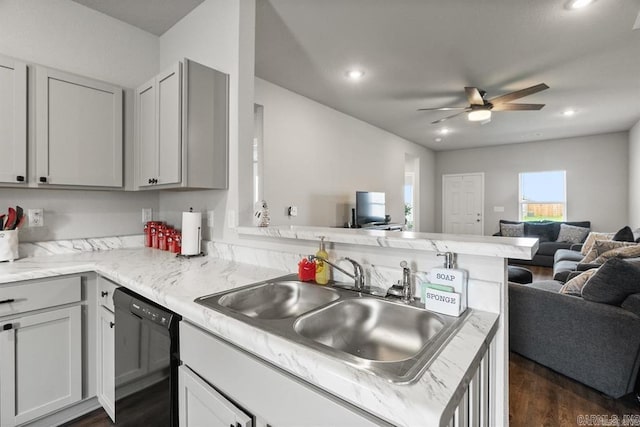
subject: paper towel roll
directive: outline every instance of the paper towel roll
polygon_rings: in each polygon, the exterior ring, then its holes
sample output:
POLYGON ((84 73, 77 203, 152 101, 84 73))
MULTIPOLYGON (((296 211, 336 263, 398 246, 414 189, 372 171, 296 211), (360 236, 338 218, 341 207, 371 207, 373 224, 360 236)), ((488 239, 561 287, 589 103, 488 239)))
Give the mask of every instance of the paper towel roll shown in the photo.
POLYGON ((181 255, 196 255, 200 253, 201 241, 201 228, 202 218, 200 212, 182 212, 182 238, 181 255))

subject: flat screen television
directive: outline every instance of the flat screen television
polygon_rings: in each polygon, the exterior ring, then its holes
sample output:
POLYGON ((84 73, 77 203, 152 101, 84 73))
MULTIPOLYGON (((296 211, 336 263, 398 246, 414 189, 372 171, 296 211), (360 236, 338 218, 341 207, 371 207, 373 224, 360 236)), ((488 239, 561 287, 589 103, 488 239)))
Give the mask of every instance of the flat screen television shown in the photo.
POLYGON ((385 193, 381 192, 374 192, 356 191, 356 220, 358 226, 365 226, 368 224, 380 223, 381 224, 385 222, 385 215, 386 211, 385 206, 385 193))

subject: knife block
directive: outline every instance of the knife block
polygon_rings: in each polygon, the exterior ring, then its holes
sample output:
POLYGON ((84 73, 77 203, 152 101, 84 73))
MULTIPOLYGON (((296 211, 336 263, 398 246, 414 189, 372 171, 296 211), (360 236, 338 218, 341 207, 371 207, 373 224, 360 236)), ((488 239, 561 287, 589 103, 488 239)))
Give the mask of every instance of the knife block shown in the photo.
POLYGON ((5 230, 0 232, 0 262, 5 261, 12 261, 19 258, 19 247, 18 230, 5 230))

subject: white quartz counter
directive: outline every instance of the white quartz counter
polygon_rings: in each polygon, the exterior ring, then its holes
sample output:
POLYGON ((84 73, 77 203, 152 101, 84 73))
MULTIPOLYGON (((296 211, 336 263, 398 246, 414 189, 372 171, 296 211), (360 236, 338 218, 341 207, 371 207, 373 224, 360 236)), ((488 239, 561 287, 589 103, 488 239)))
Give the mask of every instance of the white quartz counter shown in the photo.
POLYGON ((239 235, 287 239, 308 240, 317 242, 322 235, 329 242, 421 251, 449 252, 474 255, 479 254, 486 256, 531 260, 538 249, 538 238, 520 238, 488 236, 462 235, 400 231, 372 230, 364 228, 355 229, 305 226, 275 226, 271 227, 236 227, 239 235))
POLYGON ((0 263, 0 283, 4 283, 93 271, 118 283, 182 315, 184 319, 190 321, 257 356, 393 424, 409 426, 424 425, 440 425, 442 417, 449 420, 473 373, 470 368, 478 362, 495 332, 498 314, 474 310, 425 372, 416 382, 406 385, 395 384, 308 348, 273 335, 194 303, 195 298, 287 274, 282 271, 208 257, 180 259, 169 253, 145 248, 74 253, 26 258, 10 263, 0 263))

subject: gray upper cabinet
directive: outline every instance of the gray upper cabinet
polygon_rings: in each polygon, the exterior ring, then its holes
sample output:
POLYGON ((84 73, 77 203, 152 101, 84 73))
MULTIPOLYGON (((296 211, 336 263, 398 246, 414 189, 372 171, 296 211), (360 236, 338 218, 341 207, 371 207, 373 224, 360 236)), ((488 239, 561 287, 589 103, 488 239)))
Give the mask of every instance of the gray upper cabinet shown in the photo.
POLYGON ((123 113, 122 88, 114 85, 43 67, 36 67, 36 178, 39 185, 80 186, 118 188, 123 187, 123 113))
POLYGON ((0 56, 0 149, 2 153, 0 157, 0 183, 17 184, 26 184, 27 168, 27 69, 26 64, 9 58, 0 56))
POLYGON ((228 185, 228 75, 190 60, 185 59, 139 87, 136 91, 136 179, 138 189, 160 189, 181 188, 204 189, 226 189, 228 185))

